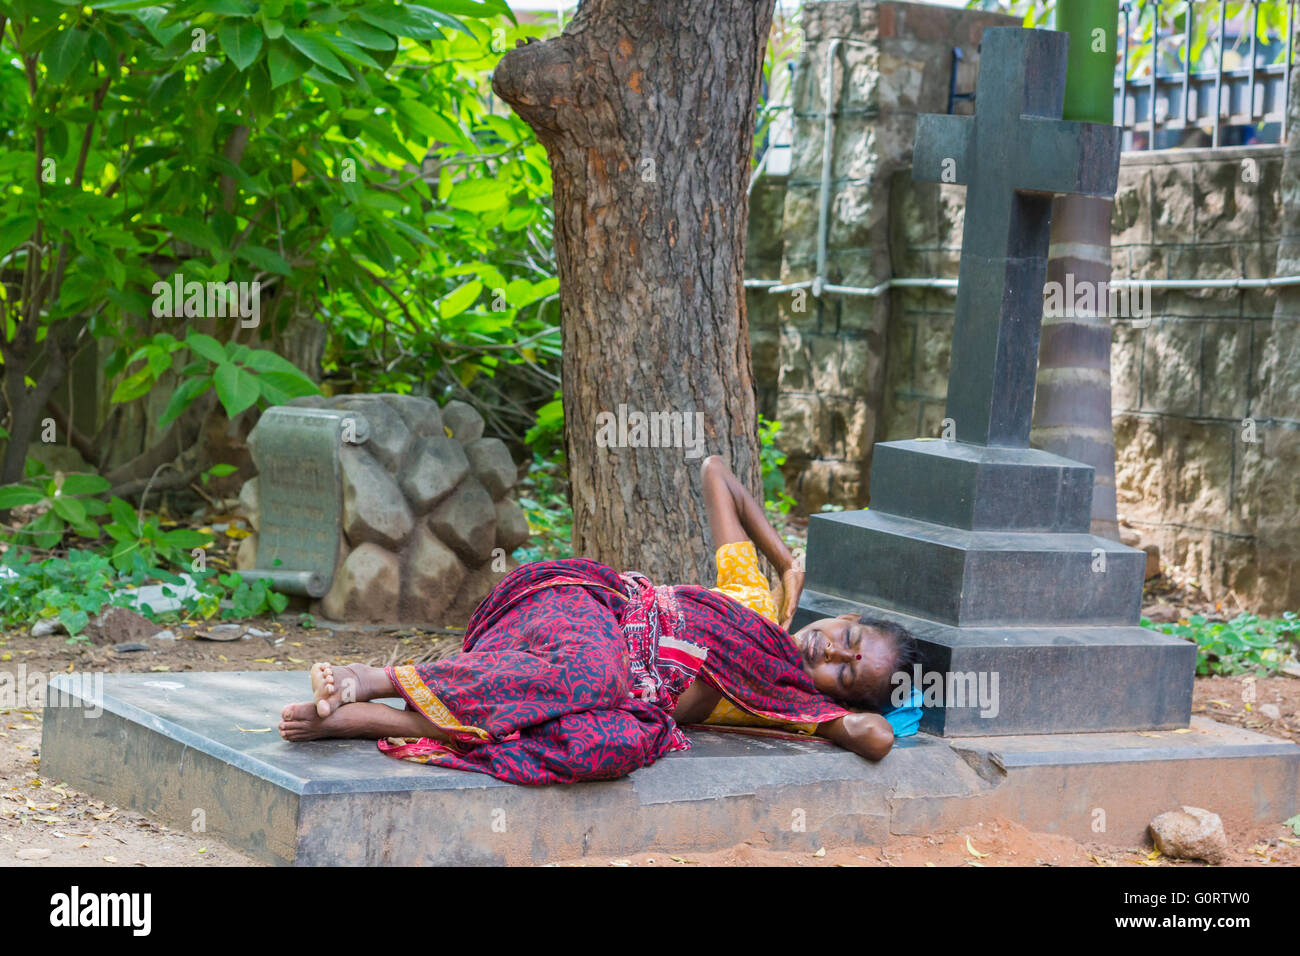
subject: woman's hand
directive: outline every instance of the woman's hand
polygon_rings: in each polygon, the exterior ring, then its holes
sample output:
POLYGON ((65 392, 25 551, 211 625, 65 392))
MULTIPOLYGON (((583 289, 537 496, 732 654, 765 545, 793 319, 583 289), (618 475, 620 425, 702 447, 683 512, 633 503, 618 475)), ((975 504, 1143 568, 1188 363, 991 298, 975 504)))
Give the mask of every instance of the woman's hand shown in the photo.
POLYGON ((788 631, 792 624, 793 618, 797 610, 804 584, 805 576, 804 571, 796 566, 788 568, 781 576, 781 589, 782 605, 779 610, 781 618, 781 626, 788 631))

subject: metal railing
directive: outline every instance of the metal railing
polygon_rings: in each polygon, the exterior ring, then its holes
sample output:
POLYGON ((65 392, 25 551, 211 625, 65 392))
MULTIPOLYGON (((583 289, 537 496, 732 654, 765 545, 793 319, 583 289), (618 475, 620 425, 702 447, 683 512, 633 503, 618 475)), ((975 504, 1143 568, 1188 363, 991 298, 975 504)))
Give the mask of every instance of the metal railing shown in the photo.
POLYGON ((1206 40, 1216 66, 1212 69, 1198 69, 1193 56, 1198 10, 1207 3, 1183 0, 1184 30, 1162 34, 1161 6, 1168 10, 1173 4, 1141 0, 1121 3, 1120 22, 1123 52, 1115 84, 1115 123, 1125 128, 1125 149, 1146 149, 1204 145, 1215 147, 1256 142, 1283 142, 1287 136, 1287 111, 1294 54, 1297 0, 1270 0, 1285 3, 1286 23, 1284 34, 1266 43, 1259 40, 1261 0, 1246 0, 1241 13, 1230 20, 1227 15, 1228 3, 1218 3, 1217 32, 1206 40), (1135 33, 1144 23, 1150 31, 1149 75, 1130 79, 1135 33), (1235 49, 1249 31, 1249 49, 1244 66, 1230 68, 1225 64, 1230 26, 1237 28, 1235 49), (1181 46, 1180 71, 1161 74, 1162 41, 1177 40, 1181 46), (1260 65, 1260 59, 1283 51, 1282 61, 1260 65), (1244 142, 1225 142, 1228 130, 1244 142))

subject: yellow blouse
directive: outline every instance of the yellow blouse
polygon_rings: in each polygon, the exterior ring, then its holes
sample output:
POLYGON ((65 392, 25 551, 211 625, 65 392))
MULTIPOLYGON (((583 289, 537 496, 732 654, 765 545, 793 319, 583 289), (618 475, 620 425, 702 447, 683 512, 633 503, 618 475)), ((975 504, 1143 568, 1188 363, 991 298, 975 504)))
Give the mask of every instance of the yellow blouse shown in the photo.
MULTIPOLYGON (((716 552, 717 586, 714 590, 730 597, 756 613, 779 624, 778 588, 775 593, 761 572, 755 547, 751 541, 740 541, 722 545, 716 552)), ((793 723, 774 720, 750 713, 723 696, 712 712, 702 723, 729 726, 770 727, 812 735, 818 726, 814 723, 793 723)))

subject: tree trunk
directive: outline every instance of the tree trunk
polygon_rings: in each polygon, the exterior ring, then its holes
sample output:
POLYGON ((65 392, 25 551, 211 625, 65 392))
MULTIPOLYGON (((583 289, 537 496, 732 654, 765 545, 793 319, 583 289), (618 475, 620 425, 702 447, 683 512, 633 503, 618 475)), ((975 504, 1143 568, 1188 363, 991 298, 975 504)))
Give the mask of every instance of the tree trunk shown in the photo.
POLYGON ((743 284, 749 168, 761 66, 772 14, 771 0, 586 0, 561 37, 519 47, 502 58, 494 76, 493 89, 536 131, 550 158, 554 179, 555 243, 561 287, 562 369, 567 451, 574 516, 573 551, 620 568, 638 569, 661 581, 712 581, 711 554, 697 471, 703 455, 720 454, 753 492, 760 490, 756 408, 743 284), (703 415, 703 448, 605 447, 597 431, 623 405, 631 412, 703 415))

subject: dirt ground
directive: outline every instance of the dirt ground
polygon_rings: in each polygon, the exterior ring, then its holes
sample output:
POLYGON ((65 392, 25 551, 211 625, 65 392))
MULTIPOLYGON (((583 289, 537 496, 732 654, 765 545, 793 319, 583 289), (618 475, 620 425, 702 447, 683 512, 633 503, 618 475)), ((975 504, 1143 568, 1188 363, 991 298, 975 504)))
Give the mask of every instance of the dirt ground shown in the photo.
MULTIPOLYGON (((109 805, 42 776, 40 769, 41 713, 37 707, 0 708, 0 865, 166 866, 170 865, 231 866, 260 865, 209 835, 172 829, 147 816, 109 805)), ((305 670, 312 661, 398 663, 455 648, 456 637, 406 629, 340 630, 301 626, 295 615, 276 620, 244 623, 267 633, 223 642, 195 638, 208 627, 173 628, 177 641, 143 639, 146 650, 119 653, 108 643, 71 645, 60 635, 35 639, 20 633, 0 636, 0 671, 29 674, 97 670, 112 672, 177 672, 189 670, 305 670)), ((775 850, 748 844, 710 853, 652 851, 618 859, 592 858, 554 863, 590 866, 1129 866, 1204 865, 1171 861, 1152 853, 1149 846, 1125 848, 1083 844, 1057 835, 1034 833, 1006 820, 992 820, 960 831, 896 839, 884 847, 830 848, 816 854, 775 850)), ((1300 743, 1300 679, 1277 677, 1268 679, 1210 678, 1197 680, 1193 712, 1300 743), (1272 718, 1267 703, 1279 708, 1272 718)), ((1279 822, 1248 834, 1230 834, 1233 865, 1300 866, 1300 839, 1279 822)), ((308 696, 305 673, 303 699, 308 696)))

